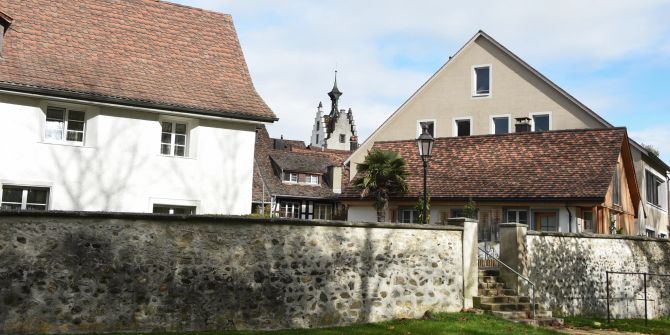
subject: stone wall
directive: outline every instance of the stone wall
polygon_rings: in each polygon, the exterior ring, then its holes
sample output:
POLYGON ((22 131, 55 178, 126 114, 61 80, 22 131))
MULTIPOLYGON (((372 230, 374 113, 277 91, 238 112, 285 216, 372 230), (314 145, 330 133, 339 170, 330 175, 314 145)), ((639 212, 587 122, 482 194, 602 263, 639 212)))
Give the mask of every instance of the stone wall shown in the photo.
POLYGON ((203 216, 178 217, 170 216, 90 213, 60 213, 34 214, 0 212, 0 319, 0 333, 41 333, 158 330, 269 329, 296 327, 319 327, 420 316, 426 311, 459 311, 463 305, 463 270, 462 227, 354 224, 346 223, 248 219, 237 217, 203 216))
MULTIPOLYGON (((546 309, 565 315, 591 315, 607 317, 606 271, 659 273, 670 274, 670 242, 666 239, 656 239, 632 236, 560 233, 543 233, 521 229, 517 226, 501 228, 501 243, 501 259, 505 262, 515 263, 509 253, 505 256, 505 250, 515 250, 519 261, 516 268, 537 285, 537 301, 546 309), (519 235, 518 242, 506 235, 519 235)), ((610 313, 614 318, 644 318, 644 288, 642 275, 609 274, 610 298, 610 313)), ((648 317, 670 316, 670 277, 650 276, 647 279, 648 317)), ((530 292, 520 281, 523 291, 530 292)))

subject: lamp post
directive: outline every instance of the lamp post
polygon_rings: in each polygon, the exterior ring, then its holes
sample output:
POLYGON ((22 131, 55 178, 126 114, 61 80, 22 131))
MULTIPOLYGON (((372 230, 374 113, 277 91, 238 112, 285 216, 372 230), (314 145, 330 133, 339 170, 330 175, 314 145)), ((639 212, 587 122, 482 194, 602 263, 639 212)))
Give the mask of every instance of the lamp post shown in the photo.
POLYGON ((427 175, 428 161, 432 155, 432 151, 434 142, 434 138, 428 133, 428 128, 426 125, 422 125, 423 130, 421 135, 416 140, 419 150, 419 154, 422 160, 423 164, 423 224, 427 224, 427 175))

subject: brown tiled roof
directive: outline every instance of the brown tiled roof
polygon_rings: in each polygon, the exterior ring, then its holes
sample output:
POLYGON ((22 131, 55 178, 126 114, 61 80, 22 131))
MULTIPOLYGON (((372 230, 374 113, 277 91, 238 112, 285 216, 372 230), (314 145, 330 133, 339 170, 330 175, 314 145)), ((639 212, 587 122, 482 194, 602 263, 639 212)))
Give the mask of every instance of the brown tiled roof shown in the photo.
POLYGON ((192 113, 244 119, 272 121, 277 118, 258 94, 253 86, 231 16, 155 0, 88 0, 66 1, 40 0, 0 0, 0 10, 14 19, 5 37, 5 44, 0 61, 0 89, 37 93, 95 101, 173 110, 192 113))
MULTIPOLYGON (((332 185, 315 186, 283 183, 273 167, 272 161, 285 170, 301 172, 326 173, 328 166, 341 166, 348 155, 340 154, 329 151, 319 151, 308 149, 292 149, 291 147, 281 150, 274 149, 274 141, 269 136, 266 129, 263 125, 257 129, 255 152, 253 188, 253 202, 259 202, 263 199, 270 203, 270 195, 289 196, 318 199, 336 199, 338 195, 332 192, 332 185)), ((349 177, 343 174, 343 179, 349 177)))
MULTIPOLYGON (((522 199, 531 200, 604 199, 613 176, 618 156, 622 149, 623 141, 627 139, 626 130, 622 128, 607 129, 574 130, 462 137, 436 138, 428 170, 428 186, 432 199, 522 199)), ((374 148, 397 152, 406 160, 410 174, 407 180, 410 190, 406 197, 419 197, 423 191, 423 167, 415 141, 400 141, 376 142, 374 148)), ((360 192, 352 187, 346 187, 341 198, 360 199, 360 192)))

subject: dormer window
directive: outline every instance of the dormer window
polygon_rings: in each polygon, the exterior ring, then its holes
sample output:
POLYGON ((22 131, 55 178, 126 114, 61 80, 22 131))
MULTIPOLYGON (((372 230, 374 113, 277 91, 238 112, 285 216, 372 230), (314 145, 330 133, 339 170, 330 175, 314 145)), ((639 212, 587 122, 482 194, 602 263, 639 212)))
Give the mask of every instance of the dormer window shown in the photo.
POLYGON ((4 44, 4 36, 12 22, 12 18, 5 14, 1 12, 0 13, 0 56, 1 58, 4 44))

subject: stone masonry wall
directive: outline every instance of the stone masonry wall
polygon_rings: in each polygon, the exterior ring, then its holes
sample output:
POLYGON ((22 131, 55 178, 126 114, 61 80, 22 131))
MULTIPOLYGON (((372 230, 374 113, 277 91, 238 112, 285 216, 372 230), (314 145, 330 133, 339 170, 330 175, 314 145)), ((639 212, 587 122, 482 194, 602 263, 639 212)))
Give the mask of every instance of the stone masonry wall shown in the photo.
MULTIPOLYGON (((537 284, 538 300, 546 309, 566 315, 582 314, 606 317, 606 271, 663 273, 670 274, 670 241, 643 237, 558 233, 541 233, 528 231, 526 238, 526 274, 537 284)), ((622 318, 644 318, 643 275, 632 275, 610 274, 610 309, 613 317, 622 318)), ((648 309, 648 317, 666 316, 670 315, 670 277, 649 276, 647 285, 648 309)))
POLYGON ((269 329, 296 327, 319 327, 420 316, 426 311, 459 311, 463 304, 462 228, 454 227, 349 224, 340 222, 310 222, 198 216, 186 217, 90 213, 58 213, 38 214, 0 213, 0 333, 46 333, 156 330, 269 329))

